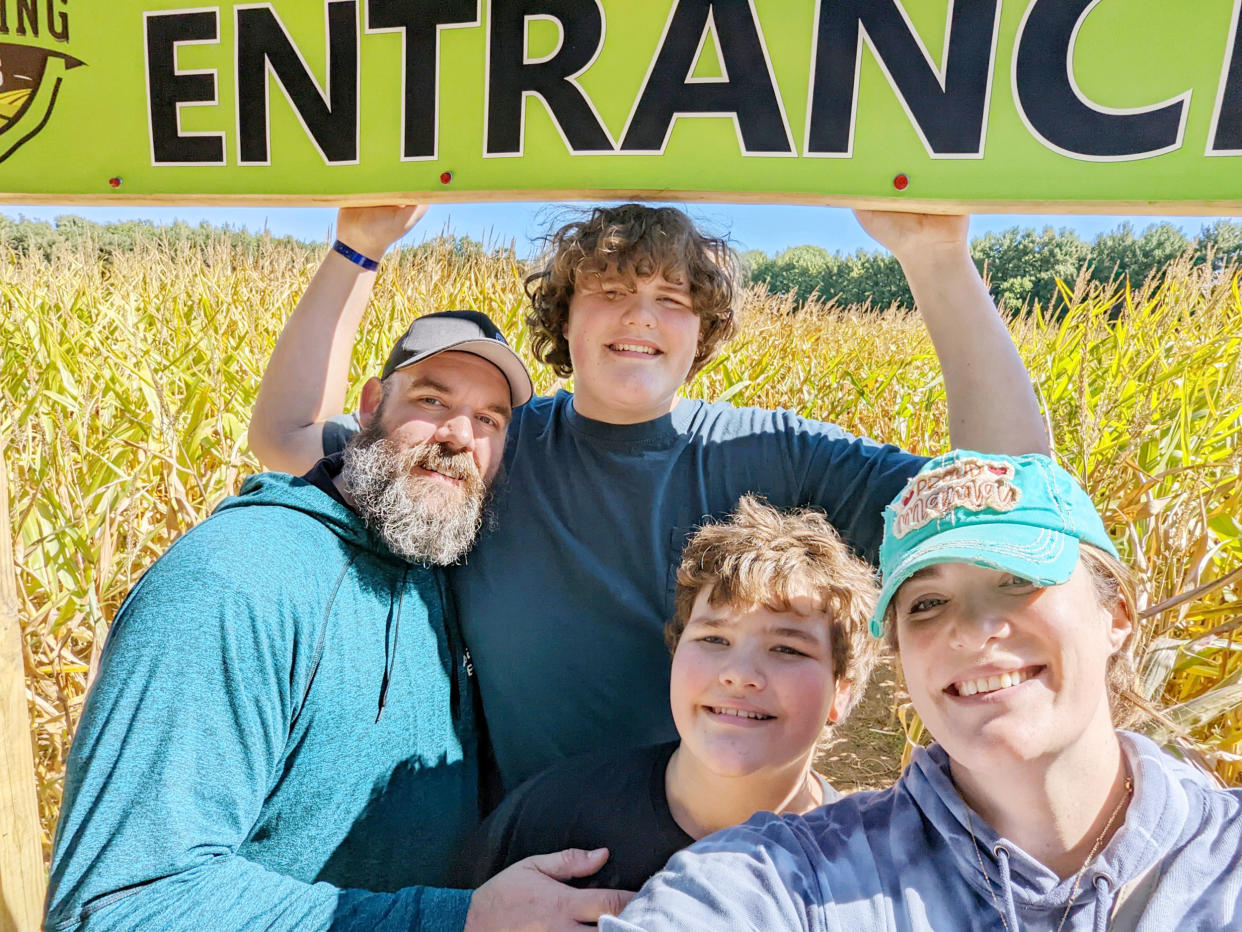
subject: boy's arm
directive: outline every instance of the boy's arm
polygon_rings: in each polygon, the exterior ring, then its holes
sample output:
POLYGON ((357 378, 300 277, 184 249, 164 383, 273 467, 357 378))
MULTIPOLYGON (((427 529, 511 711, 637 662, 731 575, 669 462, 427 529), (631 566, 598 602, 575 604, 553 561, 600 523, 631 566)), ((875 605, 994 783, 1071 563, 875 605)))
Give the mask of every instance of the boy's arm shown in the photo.
POLYGON ((854 211, 865 230, 893 253, 903 268, 917 306, 927 326, 944 375, 949 412, 950 439, 953 447, 1003 454, 1050 453, 1049 440, 1029 376, 1000 315, 971 258, 967 238, 969 217, 962 215, 929 215, 884 211, 854 211))
MULTIPOLYGON (((266 468, 297 474, 307 472, 322 455, 323 421, 343 410, 351 349, 377 276, 334 251, 329 251, 283 329, 261 383, 248 432, 249 446, 266 468)), ((426 205, 342 208, 337 216, 337 238, 365 257, 378 261, 390 245, 410 230, 426 212, 426 205)))

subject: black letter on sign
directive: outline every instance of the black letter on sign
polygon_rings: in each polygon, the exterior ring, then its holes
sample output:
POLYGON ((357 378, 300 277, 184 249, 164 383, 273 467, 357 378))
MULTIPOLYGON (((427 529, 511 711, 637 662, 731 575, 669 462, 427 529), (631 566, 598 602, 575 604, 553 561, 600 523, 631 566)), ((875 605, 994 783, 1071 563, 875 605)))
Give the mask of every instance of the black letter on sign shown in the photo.
POLYGON ((397 31, 403 32, 403 61, 402 160, 435 159, 436 151, 439 63, 439 29, 446 27, 478 25, 478 0, 368 0, 367 33, 397 31))
POLYGON ((1213 118, 1208 155, 1242 155, 1242 15, 1242 0, 1235 3, 1233 29, 1226 53, 1227 58, 1222 75, 1222 85, 1219 91, 1213 118))
POLYGON ((625 151, 659 152, 665 147, 675 119, 680 116, 734 116, 744 154, 792 154, 793 146, 754 10, 749 0, 680 0, 672 12, 661 44, 627 126, 622 146, 625 151), (690 78, 707 29, 713 29, 725 75, 723 80, 694 80, 690 78))
POLYGON ((1072 44, 1077 24, 1097 0, 1036 0, 1027 11, 1017 37, 1013 79, 1014 93, 1019 112, 1033 133, 1047 146, 1065 155, 1092 161, 1129 160, 1157 155, 1180 147, 1189 92, 1151 107, 1125 112, 1110 111, 1098 107, 1081 95, 1070 74, 1073 52, 1072 44))
POLYGON ((181 105, 216 104, 216 80, 214 71, 178 72, 176 68, 176 49, 181 44, 218 42, 217 12, 213 10, 176 13, 145 13, 148 114, 151 143, 152 164, 225 164, 223 134, 183 134, 180 130, 179 109, 181 105))
POLYGON ((816 47, 813 52, 811 100, 806 149, 808 155, 847 156, 852 152, 855 108, 863 39, 867 41, 903 105, 930 156, 934 158, 980 157, 984 149, 984 134, 999 13, 998 0, 958 0, 950 4, 951 12, 942 65, 937 69, 897 0, 819 0, 816 47))
POLYGON ((522 152, 526 95, 531 94, 541 97, 573 153, 609 152, 615 149, 589 98, 575 80, 593 61, 603 40, 604 25, 601 10, 597 3, 578 0, 493 0, 490 10, 488 100, 485 151, 487 155, 514 155, 522 152), (527 62, 526 53, 527 20, 532 17, 556 19, 562 32, 562 43, 550 58, 527 62))
POLYGON ((301 55, 288 36, 272 7, 235 7, 239 161, 244 164, 269 164, 267 72, 270 68, 326 163, 352 163, 358 160, 358 41, 356 0, 332 0, 328 4, 328 97, 323 95, 301 55))

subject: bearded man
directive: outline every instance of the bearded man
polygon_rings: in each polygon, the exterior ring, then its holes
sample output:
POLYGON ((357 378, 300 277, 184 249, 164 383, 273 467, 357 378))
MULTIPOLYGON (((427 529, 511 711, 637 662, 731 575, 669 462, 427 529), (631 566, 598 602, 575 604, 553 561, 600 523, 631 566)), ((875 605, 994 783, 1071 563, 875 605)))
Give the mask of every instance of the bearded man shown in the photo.
POLYGON ((418 318, 395 347, 380 377, 365 384, 359 412, 364 429, 342 455, 323 459, 303 478, 273 473, 252 477, 207 520, 184 535, 138 582, 114 620, 69 758, 63 808, 55 842, 46 918, 47 929, 362 929, 561 928, 621 908, 620 894, 573 889, 555 880, 594 873, 605 853, 565 852, 522 862, 474 892, 451 889, 454 851, 479 820, 480 785, 472 671, 439 567, 461 560, 481 524, 487 490, 499 470, 510 413, 533 394, 529 375, 491 320, 474 311, 451 311, 418 318))

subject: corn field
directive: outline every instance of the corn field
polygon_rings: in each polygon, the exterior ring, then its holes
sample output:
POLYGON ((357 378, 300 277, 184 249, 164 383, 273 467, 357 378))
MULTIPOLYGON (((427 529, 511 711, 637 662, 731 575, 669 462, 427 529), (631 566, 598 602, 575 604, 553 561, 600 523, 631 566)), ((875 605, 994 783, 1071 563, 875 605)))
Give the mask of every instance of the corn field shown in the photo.
MULTIPOLYGON (((3 349, 0 439, 9 477, 19 603, 45 852, 58 814, 69 745, 109 622, 143 569, 259 466, 245 445, 247 420, 270 350, 315 267, 306 250, 279 243, 246 250, 221 241, 203 248, 157 242, 101 259, 92 247, 65 248, 48 260, 0 250, 0 345, 3 349)), ((1014 316, 1010 326, 1039 390, 1060 461, 1090 489, 1124 555, 1145 574, 1144 625, 1134 647, 1145 693, 1164 702, 1171 722, 1226 782, 1242 783, 1242 307, 1238 271, 1184 263, 1140 289, 1063 285, 1068 311, 1057 320, 1037 313, 1014 316)), ((795 309, 789 297, 750 291, 740 336, 695 379, 689 395, 795 410, 929 455, 948 448, 944 384, 918 315, 815 304, 795 309)), ((471 306, 491 315, 531 362, 522 325, 524 266, 510 250, 464 250, 452 239, 400 253, 385 263, 352 365, 352 385, 376 371, 409 318, 431 310, 471 306)), ((541 392, 559 386, 543 367, 531 366, 541 392)))

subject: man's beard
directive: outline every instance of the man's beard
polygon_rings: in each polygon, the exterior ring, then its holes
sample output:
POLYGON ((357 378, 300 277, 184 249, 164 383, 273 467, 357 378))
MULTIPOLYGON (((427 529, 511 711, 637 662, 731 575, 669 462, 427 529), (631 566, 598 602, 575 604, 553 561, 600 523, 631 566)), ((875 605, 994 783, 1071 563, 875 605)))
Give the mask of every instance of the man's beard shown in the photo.
POLYGON ((404 449, 383 434, 378 417, 345 448, 342 483, 367 527, 377 534, 393 553, 409 561, 437 565, 449 565, 461 559, 473 543, 482 524, 488 490, 469 452, 452 453, 438 442, 430 441, 404 449), (462 480, 455 486, 413 470, 418 466, 462 480))

